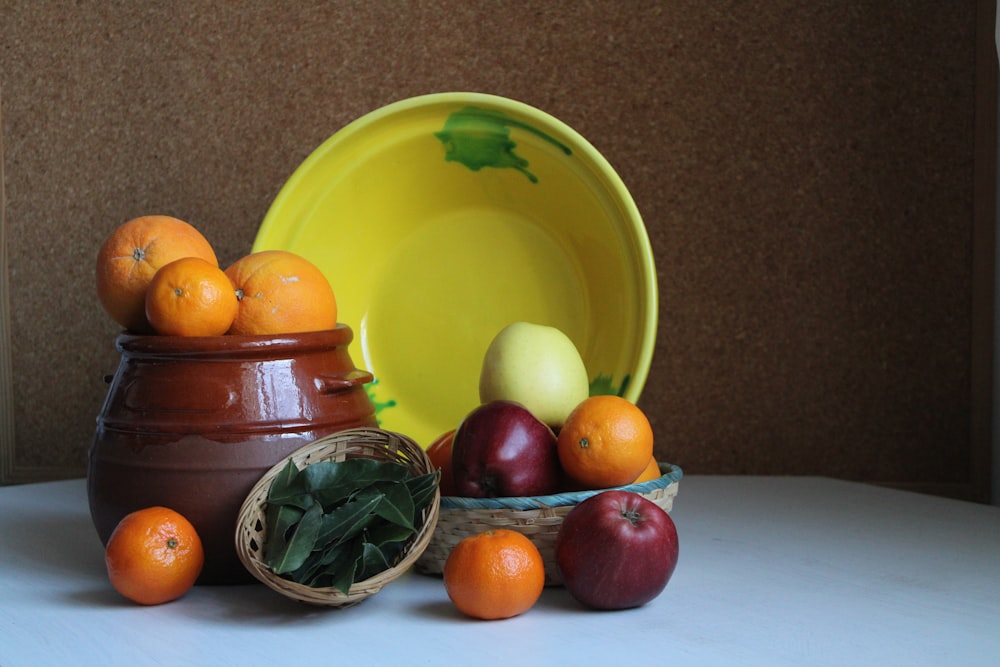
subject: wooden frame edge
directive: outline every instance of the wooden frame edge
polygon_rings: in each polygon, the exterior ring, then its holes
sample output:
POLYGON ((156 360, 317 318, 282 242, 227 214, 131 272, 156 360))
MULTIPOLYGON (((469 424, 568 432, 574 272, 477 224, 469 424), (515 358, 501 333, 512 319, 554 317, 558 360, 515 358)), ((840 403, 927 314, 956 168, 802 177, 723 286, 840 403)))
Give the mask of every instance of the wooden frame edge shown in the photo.
POLYGON ((13 411, 13 374, 11 353, 10 310, 6 232, 6 192, 4 170, 2 89, 0 91, 0 485, 11 483, 16 477, 15 466, 15 433, 13 411))
POLYGON ((978 0, 975 65, 976 87, 974 167, 973 185, 971 331, 970 356, 970 446, 969 479, 971 500, 988 504, 997 491, 991 489, 993 479, 994 397, 996 263, 997 185, 998 63, 995 27, 997 6, 995 0, 978 0))

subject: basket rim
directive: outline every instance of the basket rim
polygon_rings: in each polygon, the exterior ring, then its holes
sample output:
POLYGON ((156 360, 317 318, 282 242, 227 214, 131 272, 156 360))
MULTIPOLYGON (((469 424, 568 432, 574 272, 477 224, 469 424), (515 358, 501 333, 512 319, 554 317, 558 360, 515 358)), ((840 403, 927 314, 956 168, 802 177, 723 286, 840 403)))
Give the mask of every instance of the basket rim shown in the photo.
POLYGON ((530 510, 575 505, 590 497, 609 490, 622 490, 645 494, 679 483, 683 476, 682 468, 674 463, 658 462, 662 474, 659 478, 645 482, 614 487, 570 492, 540 496, 477 498, 450 496, 441 496, 440 506, 441 510, 450 509, 473 510, 480 509, 507 510, 530 510))

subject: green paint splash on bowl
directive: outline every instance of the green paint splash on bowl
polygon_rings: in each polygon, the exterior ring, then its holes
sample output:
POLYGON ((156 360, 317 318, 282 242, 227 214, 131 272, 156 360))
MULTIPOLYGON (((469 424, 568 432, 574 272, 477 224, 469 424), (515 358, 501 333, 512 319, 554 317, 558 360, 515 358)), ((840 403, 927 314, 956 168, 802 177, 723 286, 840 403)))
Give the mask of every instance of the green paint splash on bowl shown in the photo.
POLYGON ((375 391, 378 380, 376 379, 365 385, 366 392, 375 409, 375 415, 377 423, 381 426, 382 422, 380 415, 385 409, 395 407, 397 403, 394 399, 380 401, 376 398, 375 391))
POLYGON ((471 106, 452 113, 448 118, 442 130, 434 135, 444 144, 446 161, 458 162, 473 171, 478 171, 484 167, 515 169, 526 176, 532 184, 538 182, 537 176, 528 170, 529 162, 515 152, 517 145, 510 137, 510 128, 516 128, 530 132, 552 144, 567 155, 573 155, 570 148, 535 127, 509 117, 498 111, 471 106))
POLYGON ((615 395, 620 397, 624 396, 631 379, 630 373, 625 375, 620 385, 616 387, 613 382, 613 377, 607 374, 599 373, 590 383, 590 396, 601 395, 615 395))

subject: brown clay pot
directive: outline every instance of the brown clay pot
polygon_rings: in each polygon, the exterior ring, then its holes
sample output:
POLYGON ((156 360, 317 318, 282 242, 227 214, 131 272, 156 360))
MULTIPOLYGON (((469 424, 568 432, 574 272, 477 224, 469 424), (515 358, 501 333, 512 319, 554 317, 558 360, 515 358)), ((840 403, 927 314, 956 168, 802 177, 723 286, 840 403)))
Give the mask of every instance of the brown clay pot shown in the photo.
POLYGON ((255 336, 182 337, 119 335, 115 345, 122 355, 97 422, 96 436, 90 451, 87 486, 91 515, 101 540, 106 543, 117 523, 129 512, 152 505, 164 505, 178 511, 193 523, 203 542, 206 560, 199 584, 228 584, 254 581, 239 561, 234 546, 235 525, 241 504, 253 486, 268 469, 300 447, 330 433, 354 427, 376 425, 375 410, 364 386, 373 376, 355 367, 347 351, 354 334, 341 324, 334 330, 271 337, 255 336))

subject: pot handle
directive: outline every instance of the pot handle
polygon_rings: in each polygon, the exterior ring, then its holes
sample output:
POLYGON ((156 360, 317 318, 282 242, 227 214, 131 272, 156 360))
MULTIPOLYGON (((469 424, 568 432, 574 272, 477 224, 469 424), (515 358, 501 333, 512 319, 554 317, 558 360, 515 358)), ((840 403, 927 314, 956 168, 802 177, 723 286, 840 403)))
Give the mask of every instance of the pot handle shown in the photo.
POLYGON ((353 370, 347 373, 339 375, 321 375, 316 378, 316 383, 318 391, 322 394, 335 394, 373 381, 374 377, 371 373, 361 370, 353 370))

